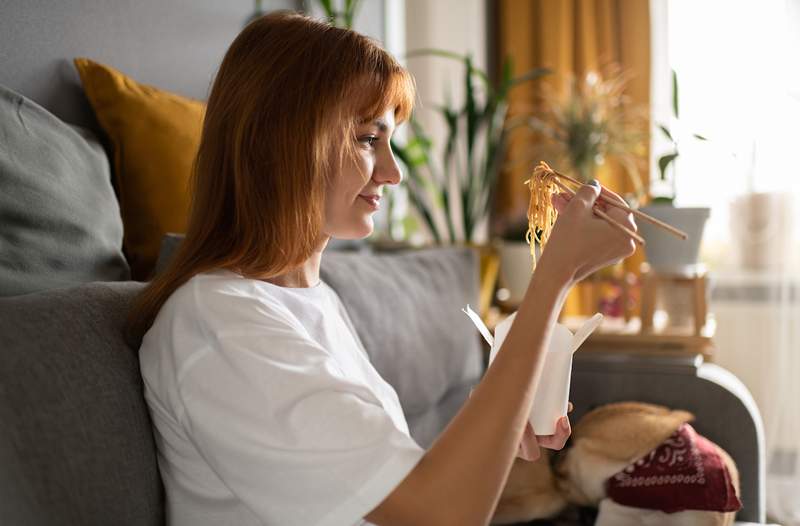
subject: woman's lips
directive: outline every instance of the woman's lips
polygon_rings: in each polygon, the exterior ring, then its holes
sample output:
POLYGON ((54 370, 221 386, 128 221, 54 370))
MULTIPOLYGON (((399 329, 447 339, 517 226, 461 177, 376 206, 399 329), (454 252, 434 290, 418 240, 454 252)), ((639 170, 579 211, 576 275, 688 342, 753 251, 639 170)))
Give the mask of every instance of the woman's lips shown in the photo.
POLYGON ((378 195, 361 195, 360 193, 359 198, 363 199, 370 207, 376 210, 379 208, 380 196, 378 195))

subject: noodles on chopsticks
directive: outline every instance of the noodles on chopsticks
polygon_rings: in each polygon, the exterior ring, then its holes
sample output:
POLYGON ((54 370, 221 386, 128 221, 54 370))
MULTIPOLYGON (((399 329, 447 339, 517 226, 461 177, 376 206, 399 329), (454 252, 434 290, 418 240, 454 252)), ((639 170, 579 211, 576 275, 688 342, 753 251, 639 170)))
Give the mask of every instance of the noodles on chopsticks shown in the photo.
POLYGON ((545 247, 557 217, 557 212, 551 201, 551 196, 559 190, 555 182, 555 173, 546 162, 542 161, 535 168, 531 177, 525 182, 530 190, 530 199, 527 213, 528 223, 528 229, 526 235, 526 241, 529 245, 532 259, 532 271, 536 266, 536 241, 542 251, 545 247))

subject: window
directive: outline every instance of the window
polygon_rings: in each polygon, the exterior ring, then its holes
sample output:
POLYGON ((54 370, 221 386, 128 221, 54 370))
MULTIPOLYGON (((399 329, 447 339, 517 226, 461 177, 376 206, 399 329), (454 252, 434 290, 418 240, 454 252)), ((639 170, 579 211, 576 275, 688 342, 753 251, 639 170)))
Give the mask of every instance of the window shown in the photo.
MULTIPOLYGON (((654 32, 654 59, 653 82, 654 122, 668 124, 671 130, 678 128, 680 156, 676 163, 677 206, 708 206, 713 210, 704 235, 703 258, 713 269, 736 267, 737 243, 745 237, 740 214, 730 214, 730 203, 747 192, 779 192, 794 205, 794 214, 782 220, 779 210, 769 218, 762 217, 754 235, 771 235, 778 222, 783 221, 782 234, 796 241, 800 236, 797 196, 800 192, 800 3, 796 0, 737 0, 667 1, 655 0, 653 4, 654 32), (671 118, 671 88, 669 68, 678 74, 680 121, 671 118), (709 138, 707 142, 691 139, 693 132, 709 138)), ((669 145, 655 136, 653 153, 656 157, 666 152, 669 145)))

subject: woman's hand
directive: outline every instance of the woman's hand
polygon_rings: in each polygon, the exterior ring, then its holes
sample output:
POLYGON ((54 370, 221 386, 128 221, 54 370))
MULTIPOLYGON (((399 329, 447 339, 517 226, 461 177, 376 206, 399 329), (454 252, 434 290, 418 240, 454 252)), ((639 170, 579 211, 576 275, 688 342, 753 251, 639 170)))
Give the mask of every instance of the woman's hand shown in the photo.
MULTIPOLYGON (((599 185, 588 184, 583 186, 573 197, 563 194, 554 194, 552 201, 559 215, 541 259, 541 264, 549 267, 555 271, 569 272, 568 278, 575 282, 580 280, 597 270, 631 255, 636 250, 635 242, 628 236, 612 227, 604 220, 595 215, 592 211, 601 189, 599 185)), ((615 207, 606 206, 602 201, 596 205, 615 221, 636 232, 637 228, 631 214, 615 207)), ((605 190, 603 196, 625 202, 615 193, 605 190)))
MULTIPOLYGON (((526 423, 526 428, 519 446, 517 457, 527 461, 536 461, 541 455, 540 447, 553 450, 559 450, 563 448, 571 434, 571 426, 568 416, 563 416, 558 421, 556 427, 556 432, 551 435, 536 435, 530 423, 526 423)), ((572 403, 569 403, 568 413, 572 411, 573 407, 572 403)))

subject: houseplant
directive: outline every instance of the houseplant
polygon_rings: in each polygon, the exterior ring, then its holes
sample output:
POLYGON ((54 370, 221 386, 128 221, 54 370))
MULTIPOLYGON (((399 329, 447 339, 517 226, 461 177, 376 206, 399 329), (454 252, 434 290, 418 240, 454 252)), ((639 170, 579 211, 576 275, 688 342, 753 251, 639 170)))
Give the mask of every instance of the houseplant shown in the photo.
POLYGON ((525 119, 506 120, 508 106, 507 99, 509 89, 522 82, 533 81, 550 72, 546 69, 538 68, 518 77, 513 77, 511 60, 505 60, 499 80, 492 82, 486 72, 474 66, 470 56, 439 50, 420 50, 408 56, 431 55, 458 61, 463 65, 464 100, 460 105, 447 101, 436 109, 446 124, 447 133, 440 157, 431 139, 414 115, 409 119, 409 138, 403 143, 393 140, 392 147, 397 157, 405 167, 409 199, 436 243, 469 243, 482 242, 480 231, 486 224, 494 197, 497 180, 505 159, 508 132, 514 127, 527 124, 525 119))
POLYGON ((638 223, 641 233, 648 243, 645 249, 648 262, 654 270, 667 273, 687 273, 696 267, 705 223, 710 213, 710 209, 702 207, 674 207, 676 192, 675 168, 680 154, 679 144, 687 140, 707 141, 706 137, 698 134, 685 134, 679 131, 679 95, 677 74, 672 71, 672 130, 664 124, 658 124, 658 130, 670 143, 670 148, 658 158, 659 179, 653 183, 653 198, 651 204, 641 210, 686 232, 689 236, 687 240, 679 240, 645 222, 638 223))
POLYGON ((512 75, 513 68, 510 58, 504 62, 499 79, 493 83, 485 71, 475 67, 470 56, 439 50, 420 50, 408 56, 431 55, 460 62, 463 67, 464 100, 460 105, 448 100, 436 109, 446 125, 447 134, 439 153, 430 137, 413 113, 409 122, 409 136, 404 143, 393 140, 392 145, 394 152, 405 168, 409 202, 415 208, 436 244, 462 243, 479 246, 481 253, 481 276, 480 311, 485 315, 491 302, 498 273, 500 262, 493 248, 485 244, 488 220, 495 194, 496 184, 506 156, 507 135, 515 126, 526 125, 526 118, 506 119, 508 107, 507 99, 509 90, 517 84, 535 80, 549 73, 548 69, 538 68, 516 77, 512 75))
POLYGON ((630 75, 614 65, 610 65, 602 72, 590 71, 582 79, 570 78, 565 96, 558 96, 551 90, 546 91, 542 101, 543 112, 530 120, 531 127, 539 133, 538 139, 529 152, 534 165, 542 160, 571 173, 581 181, 587 182, 595 178, 598 170, 608 159, 618 163, 630 181, 633 190, 627 197, 637 203, 645 194, 638 167, 645 156, 646 119, 643 109, 631 101, 625 91, 630 75))

